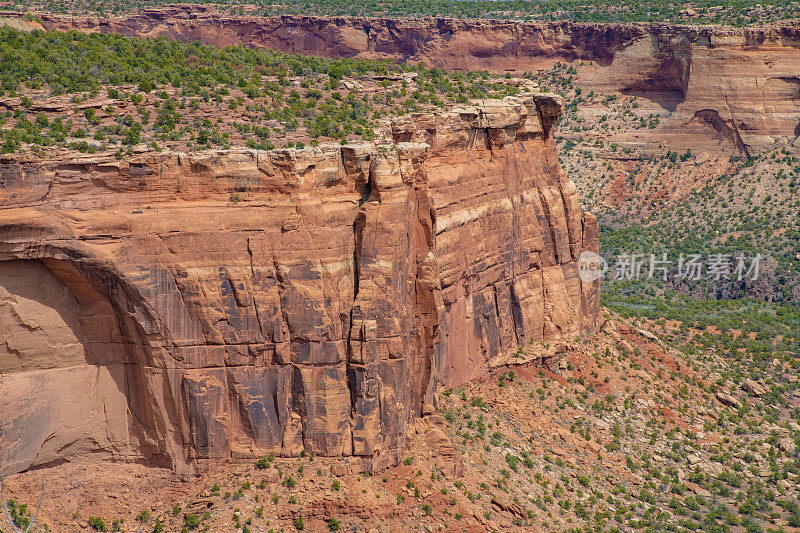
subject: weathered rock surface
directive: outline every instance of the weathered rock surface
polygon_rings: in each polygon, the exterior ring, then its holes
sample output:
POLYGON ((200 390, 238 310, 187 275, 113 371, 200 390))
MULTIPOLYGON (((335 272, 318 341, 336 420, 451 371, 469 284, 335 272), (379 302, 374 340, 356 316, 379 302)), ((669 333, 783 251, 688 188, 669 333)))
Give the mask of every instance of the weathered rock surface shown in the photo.
POLYGON ((325 56, 420 61, 448 70, 533 71, 557 60, 594 62, 598 69, 578 82, 587 90, 644 95, 672 113, 648 141, 653 144, 665 141, 674 148, 717 151, 721 145, 745 155, 752 155, 773 144, 775 138, 798 136, 800 129, 800 32, 796 25, 743 28, 657 24, 610 24, 559 22, 550 23, 436 18, 413 19, 289 16, 263 18, 222 16, 205 6, 172 6, 108 18, 42 14, 42 23, 46 29, 94 31, 202 42, 219 46, 243 44, 288 52, 325 56))
POLYGON ((731 395, 722 391, 718 391, 715 395, 718 401, 724 405, 737 409, 741 407, 741 403, 738 399, 731 395))
POLYGON ((657 134, 665 136, 674 147, 689 148, 696 153, 704 149, 715 151, 721 143, 747 156, 755 154, 772 145, 777 138, 792 138, 800 134, 800 32, 796 27, 782 26, 755 29, 715 27, 680 27, 659 25, 650 27, 644 35, 633 40, 617 53, 608 67, 599 69, 585 82, 587 86, 600 91, 610 90, 643 96, 674 112, 657 134))
POLYGON ((783 437, 778 441, 778 445, 781 450, 789 456, 794 456, 796 447, 794 440, 788 437, 783 437))
POLYGON ((742 384, 742 389, 754 396, 758 397, 762 396, 766 394, 767 390, 764 386, 757 382, 747 377, 742 384))
POLYGON ((238 150, 191 154, 151 152, 119 161, 110 155, 44 162, 3 159, 0 164, 0 431, 2 471, 15 471, 81 457, 139 461, 191 472, 207 459, 255 456, 271 452, 293 456, 305 449, 320 455, 361 457, 367 467, 396 462, 409 419, 436 402, 436 389, 460 384, 484 372, 491 357, 537 340, 566 338, 594 326, 598 312, 598 283, 581 283, 576 271, 580 251, 599 249, 596 219, 580 211, 574 184, 560 170, 550 131, 561 110, 558 97, 539 95, 473 104, 435 116, 415 115, 394 121, 385 141, 367 144, 264 151, 238 150))

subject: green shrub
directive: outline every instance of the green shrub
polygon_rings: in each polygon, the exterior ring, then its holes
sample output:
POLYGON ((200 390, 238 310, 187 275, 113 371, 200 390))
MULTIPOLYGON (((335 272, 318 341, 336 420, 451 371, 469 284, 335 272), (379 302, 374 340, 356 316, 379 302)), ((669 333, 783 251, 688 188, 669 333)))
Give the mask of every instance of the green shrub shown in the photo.
POLYGON ((88 522, 89 526, 94 530, 104 532, 108 530, 102 518, 98 517, 89 517, 88 522))
POLYGON ((199 527, 201 520, 197 515, 193 514, 184 514, 184 528, 187 530, 193 530, 199 527))

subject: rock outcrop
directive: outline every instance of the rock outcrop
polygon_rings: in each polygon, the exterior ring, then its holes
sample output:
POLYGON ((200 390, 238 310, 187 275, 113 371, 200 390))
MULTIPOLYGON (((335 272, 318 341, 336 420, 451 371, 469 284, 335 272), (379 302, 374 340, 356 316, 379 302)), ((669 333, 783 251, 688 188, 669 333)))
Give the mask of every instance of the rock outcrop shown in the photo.
POLYGON ((262 151, 240 149, 193 154, 152 152, 119 160, 109 153, 44 162, 7 158, 0 161, 0 431, 3 472, 43 466, 78 457, 146 462, 190 473, 208 460, 276 454, 297 455, 304 449, 321 455, 358 457, 368 469, 396 462, 409 419, 435 407, 436 390, 461 384, 485 371, 490 358, 540 340, 568 338, 593 327, 598 313, 598 282, 581 283, 576 261, 583 250, 599 250, 596 219, 580 210, 574 184, 560 171, 551 130, 562 108, 557 96, 540 94, 477 103, 434 116, 412 115, 394 121, 382 142, 262 151))
POLYGON ((721 144, 731 151, 750 156, 772 145, 776 138, 800 136, 800 30, 794 25, 742 28, 656 24, 605 24, 479 20, 284 16, 263 18, 222 16, 207 7, 178 5, 108 18, 42 14, 42 24, 48 29, 104 32, 202 42, 220 46, 241 44, 289 52, 324 56, 419 61, 447 70, 532 71, 551 65, 554 60, 592 62, 597 68, 580 76, 579 84, 588 92, 636 94, 652 100, 671 112, 650 141, 666 141, 672 149, 717 150, 721 144))

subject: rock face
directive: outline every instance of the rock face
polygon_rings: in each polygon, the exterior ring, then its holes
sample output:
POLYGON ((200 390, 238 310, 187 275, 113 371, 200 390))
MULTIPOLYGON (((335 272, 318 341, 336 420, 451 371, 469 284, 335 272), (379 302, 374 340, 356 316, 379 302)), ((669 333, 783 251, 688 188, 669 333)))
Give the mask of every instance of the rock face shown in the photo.
POLYGON ((663 24, 587 24, 567 22, 536 23, 486 20, 415 19, 285 16, 265 18, 220 16, 204 6, 174 6, 110 18, 42 15, 43 24, 46 29, 96 31, 201 42, 220 46, 241 44, 290 52, 325 56, 420 61, 449 70, 534 71, 557 60, 593 62, 598 67, 578 81, 587 91, 616 92, 646 96, 672 113, 655 133, 653 139, 667 142, 673 149, 714 150, 722 144, 744 155, 752 155, 771 145, 775 138, 800 136, 800 29, 794 25, 753 28, 682 26, 663 24))
POLYGON ((648 33, 647 27, 634 25, 579 24, 568 22, 536 23, 490 20, 462 20, 443 18, 322 17, 290 15, 267 17, 241 17, 221 15, 207 5, 174 5, 163 8, 149 9, 116 17, 83 16, 76 17, 45 13, 40 14, 45 29, 111 33, 149 37, 160 37, 187 42, 197 41, 218 46, 244 45, 334 58, 345 57, 417 61, 423 61, 441 68, 501 72, 508 70, 524 70, 540 65, 546 58, 593 60, 605 65, 611 62, 616 52, 624 48, 627 43, 648 33))
POLYGON ((713 150, 722 142, 747 157, 773 145, 776 138, 785 137, 792 138, 800 135, 800 31, 795 27, 784 26, 760 29, 742 29, 703 27, 674 27, 654 26, 646 34, 633 40, 617 53, 609 66, 599 69, 585 80, 586 86, 602 92, 608 90, 643 96, 674 112, 657 134, 668 138, 673 147, 691 150, 696 153, 703 149, 713 150))
POLYGON ((435 392, 482 374, 493 356, 539 340, 567 338, 594 326, 598 311, 598 282, 581 283, 576 264, 582 250, 599 250, 596 219, 580 211, 574 184, 560 170, 550 131, 562 108, 557 97, 540 94, 474 104, 433 116, 415 115, 394 121, 383 142, 263 151, 237 150, 192 154, 154 152, 119 161, 109 154, 45 162, 0 160, 0 432, 2 472, 42 466, 77 457, 147 462, 190 473, 206 460, 275 454, 294 455, 305 449, 320 455, 360 457, 367 468, 396 462, 408 420, 435 403, 435 392))

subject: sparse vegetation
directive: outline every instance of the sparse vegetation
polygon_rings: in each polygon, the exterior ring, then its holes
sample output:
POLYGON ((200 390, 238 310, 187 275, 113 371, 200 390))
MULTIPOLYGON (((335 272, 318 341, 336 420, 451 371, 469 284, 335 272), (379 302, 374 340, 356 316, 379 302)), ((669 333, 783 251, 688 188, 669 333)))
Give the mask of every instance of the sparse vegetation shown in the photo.
POLYGON ((107 527, 103 519, 99 517, 89 517, 87 521, 89 526, 96 531, 107 532, 107 527))
POLYGON ((75 32, 21 32, 4 26, 0 30, 0 97, 12 98, 5 106, 11 110, 0 114, 0 150, 4 153, 33 152, 39 155, 65 149, 85 153, 143 150, 227 148, 237 146, 266 150, 281 147, 304 149, 307 142, 314 147, 321 140, 373 140, 380 119, 417 111, 437 109, 448 103, 465 103, 471 98, 500 98, 517 93, 520 88, 501 79, 493 79, 486 72, 450 73, 417 65, 400 65, 388 61, 336 60, 285 54, 239 46, 223 48, 172 41, 75 32), (34 113, 28 110, 52 99, 84 107, 80 113, 64 114, 44 105, 45 111, 34 113))
MULTIPOLYGON (((609 138, 618 130, 647 132, 659 126, 662 115, 641 110, 642 100, 630 95, 600 95, 580 90, 578 65, 555 62, 552 68, 520 75, 566 97, 558 133, 562 163, 601 217, 603 255, 612 261, 624 253, 663 253, 674 263, 680 255, 759 252, 769 257, 762 285, 702 279, 694 283, 617 281, 603 285, 600 332, 561 342, 517 349, 507 366, 487 371, 486 379, 442 392, 437 400, 440 411, 419 421, 418 436, 396 465, 373 477, 342 458, 317 457, 303 449, 297 457, 253 457, 208 474, 197 493, 141 509, 139 504, 111 522, 112 531, 122 530, 131 518, 152 532, 233 529, 242 531, 361 530, 396 518, 424 523, 425 527, 577 531, 767 531, 800 526, 799 480, 800 314, 796 308, 800 230, 796 196, 800 162, 785 142, 761 155, 722 161, 726 173, 674 202, 675 210, 652 205, 657 180, 689 178, 697 155, 684 148, 641 157, 636 148, 609 138), (633 194, 606 205, 602 189, 621 182, 633 194), (601 110, 590 125, 580 109, 601 110), (305 514, 311 505, 324 505, 324 513, 305 514)), ((108 151, 123 157, 134 150, 195 149, 241 145, 256 149, 317 147, 321 140, 372 140, 380 119, 483 97, 514 95, 520 87, 485 72, 456 73, 379 61, 328 60, 233 47, 224 49, 165 41, 53 32, 20 33, 4 27, 0 32, 0 85, 7 110, 0 114, 0 146, 5 154, 20 155, 108 151), (49 99, 88 107, 72 115, 40 105, 49 99)), ((355 4, 313 3, 321 12, 413 14, 449 9, 465 17, 482 9, 505 16, 543 18, 570 16, 580 20, 664 17, 681 18, 679 5, 544 1, 536 4, 502 1, 355 4)), ((698 3, 698 20, 729 20, 745 25, 794 12, 796 4, 769 2, 758 5, 698 3)), ((285 5, 225 5, 232 12, 310 9, 305 1, 293 0, 285 5)), ((13 523, 22 528, 31 519, 26 505, 9 502, 13 523)), ((103 518, 91 516, 84 523, 96 531, 107 531, 103 518)), ((248 199, 245 191, 227 196, 232 209, 248 199)), ((114 1, 103 9, 126 10, 129 5, 114 1)))

